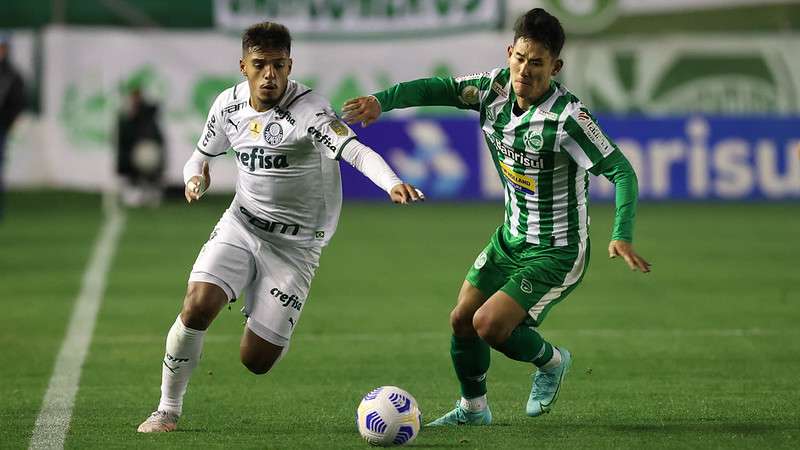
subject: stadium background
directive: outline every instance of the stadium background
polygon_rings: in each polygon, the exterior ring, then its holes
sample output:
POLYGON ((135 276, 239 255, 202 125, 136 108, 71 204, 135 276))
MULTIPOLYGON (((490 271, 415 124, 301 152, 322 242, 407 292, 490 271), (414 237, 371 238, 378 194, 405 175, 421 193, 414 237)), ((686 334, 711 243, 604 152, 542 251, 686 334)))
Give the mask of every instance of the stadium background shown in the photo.
MULTIPOLYGON (((558 447, 711 446, 795 446, 798 441, 799 298, 797 265, 800 185, 800 2, 773 0, 617 0, 309 1, 5 0, 0 6, 0 29, 11 32, 12 60, 24 75, 32 102, 12 132, 6 151, 5 178, 9 190, 5 221, 0 222, 1 327, 0 446, 23 447, 29 444, 73 310, 85 290, 94 252, 110 213, 100 207, 102 194, 115 190, 113 128, 126 88, 141 83, 149 100, 159 103, 168 145, 168 180, 175 186, 215 94, 238 80, 239 33, 245 25, 268 18, 287 24, 295 35, 293 76, 327 96, 338 110, 344 100, 413 78, 474 73, 502 65, 514 18, 531 7, 543 6, 561 18, 568 34, 561 81, 590 107, 638 170, 641 200, 636 247, 655 264, 652 276, 638 279, 602 256, 612 218, 613 187, 603 179, 592 180, 594 260, 583 286, 551 316, 542 332, 577 349, 586 362, 576 372, 557 413, 542 420, 560 440, 547 444, 558 447)), ((360 394, 379 384, 399 384, 417 395, 428 418, 446 408, 456 390, 447 356, 447 313, 464 272, 502 215, 500 187, 473 114, 438 108, 393 112, 358 135, 387 159, 404 179, 423 188, 430 200, 421 208, 397 211, 379 203, 385 196, 346 164, 342 165, 346 203, 339 233, 324 257, 292 354, 267 378, 247 377, 234 359, 239 316, 228 313, 212 331, 201 373, 189 388, 188 404, 216 404, 226 417, 194 407, 185 425, 192 437, 140 438, 131 432, 157 398, 158 360, 164 335, 176 312, 189 264, 229 199, 235 180, 234 166, 225 160, 214 164, 212 194, 202 206, 187 208, 176 197, 156 210, 128 210, 99 295, 102 301, 65 445, 79 448, 115 445, 225 445, 278 448, 360 447, 349 421, 360 394), (245 390, 277 404, 272 414, 249 404, 245 390), (220 393, 233 384, 239 396, 220 393), (298 426, 295 418, 314 416, 298 426)), ((423 432, 419 444, 435 447, 524 447, 532 423, 511 414, 528 387, 519 381, 519 367, 494 357, 492 399, 501 427, 489 431, 423 432)))

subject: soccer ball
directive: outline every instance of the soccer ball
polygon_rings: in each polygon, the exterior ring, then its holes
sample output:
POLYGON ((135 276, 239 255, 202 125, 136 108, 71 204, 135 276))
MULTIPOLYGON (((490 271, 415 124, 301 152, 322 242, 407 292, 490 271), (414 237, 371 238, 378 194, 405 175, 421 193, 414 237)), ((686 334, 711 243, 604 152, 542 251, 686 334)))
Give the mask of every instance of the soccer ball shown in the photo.
POLYGON ((372 445, 385 446, 403 445, 413 441, 416 437, 420 428, 421 416, 416 400, 409 393, 402 389, 394 386, 382 386, 371 391, 364 396, 357 409, 356 420, 359 432, 364 439, 372 445))

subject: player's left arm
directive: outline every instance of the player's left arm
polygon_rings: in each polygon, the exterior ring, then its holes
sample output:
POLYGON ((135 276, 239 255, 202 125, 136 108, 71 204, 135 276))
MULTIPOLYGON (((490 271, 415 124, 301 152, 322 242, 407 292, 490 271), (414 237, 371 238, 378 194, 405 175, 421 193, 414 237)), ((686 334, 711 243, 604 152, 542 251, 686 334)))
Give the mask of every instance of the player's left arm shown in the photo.
POLYGON ((632 270, 639 270, 645 273, 650 271, 650 263, 636 253, 633 247, 633 236, 638 196, 638 182, 635 172, 626 157, 604 132, 600 128, 593 116, 584 108, 578 108, 571 114, 566 115, 563 125, 560 146, 566 152, 582 167, 597 175, 603 175, 615 185, 615 218, 611 239, 608 248, 610 258, 621 256, 632 270))
POLYGON ((424 200, 424 194, 413 186, 402 181, 379 154, 357 140, 354 131, 339 119, 327 104, 322 109, 316 113, 312 125, 308 128, 309 136, 316 148, 327 157, 336 160, 343 159, 366 176, 376 185, 386 192, 394 203, 404 204, 424 200))
POLYGON ((636 253, 633 247, 633 232, 635 220, 638 195, 638 181, 634 169, 621 151, 617 148, 589 171, 597 175, 602 175, 615 185, 615 218, 611 241, 608 248, 610 258, 621 256, 632 270, 639 270, 645 273, 649 272, 651 267, 650 263, 636 253))
POLYGON ((366 176, 375 184, 388 193, 394 203, 404 204, 425 200, 424 194, 413 186, 402 181, 380 155, 366 145, 354 140, 343 149, 341 157, 366 176))

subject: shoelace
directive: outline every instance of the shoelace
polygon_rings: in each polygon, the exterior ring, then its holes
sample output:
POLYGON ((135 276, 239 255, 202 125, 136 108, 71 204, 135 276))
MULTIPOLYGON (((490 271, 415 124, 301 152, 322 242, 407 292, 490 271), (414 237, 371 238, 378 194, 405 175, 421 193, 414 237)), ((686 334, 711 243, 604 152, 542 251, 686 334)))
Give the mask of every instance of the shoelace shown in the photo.
POLYGON ((163 420, 167 418, 168 417, 168 413, 164 411, 155 411, 150 415, 151 419, 158 420, 163 420))
POLYGON ((456 403, 455 414, 457 419, 459 423, 466 423, 467 421, 466 413, 464 409, 460 406, 460 402, 458 400, 456 403))

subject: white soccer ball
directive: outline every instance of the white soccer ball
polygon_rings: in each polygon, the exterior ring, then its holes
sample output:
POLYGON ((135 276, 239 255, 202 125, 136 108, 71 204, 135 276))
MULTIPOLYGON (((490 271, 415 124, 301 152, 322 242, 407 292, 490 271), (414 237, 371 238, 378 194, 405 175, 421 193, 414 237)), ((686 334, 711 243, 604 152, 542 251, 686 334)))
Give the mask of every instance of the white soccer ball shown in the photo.
POLYGON ((421 415, 416 400, 409 393, 402 389, 394 386, 383 386, 375 389, 366 394, 359 405, 357 411, 356 419, 359 432, 364 439, 371 444, 384 447, 408 444, 415 439, 420 429, 421 415))

